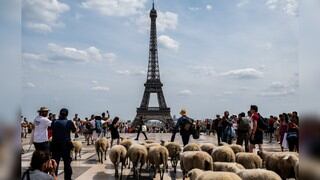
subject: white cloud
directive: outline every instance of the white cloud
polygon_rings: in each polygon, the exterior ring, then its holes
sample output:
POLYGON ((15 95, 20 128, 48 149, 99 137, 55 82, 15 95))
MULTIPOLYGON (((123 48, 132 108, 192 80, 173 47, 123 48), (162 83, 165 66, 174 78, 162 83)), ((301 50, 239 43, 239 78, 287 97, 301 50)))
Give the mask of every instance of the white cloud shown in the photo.
POLYGON ((286 88, 287 87, 284 83, 277 81, 273 82, 272 82, 270 86, 271 89, 276 89, 274 90, 286 88))
POLYGON ((94 80, 92 80, 91 83, 94 84, 98 84, 98 81, 94 80))
POLYGON ((264 96, 285 96, 290 95, 295 93, 298 87, 295 83, 295 82, 284 83, 279 81, 274 81, 264 90, 259 94, 257 95, 264 96))
POLYGON ((95 86, 91 88, 92 90, 97 91, 108 91, 111 89, 109 87, 105 86, 95 86))
POLYGON ((48 43, 48 48, 51 54, 53 59, 60 60, 69 60, 79 62, 101 61, 105 60, 109 61, 113 61, 115 59, 116 55, 112 53, 103 53, 97 48, 93 46, 90 47, 82 50, 71 47, 63 47, 59 45, 52 43, 48 43))
POLYGON ((29 53, 22 53, 22 60, 25 61, 33 60, 40 61, 46 61, 48 60, 46 56, 41 54, 29 53))
POLYGON ((237 7, 239 7, 239 8, 244 6, 248 4, 249 2, 249 0, 241 0, 237 3, 237 7))
POLYGON ((63 24, 59 19, 61 15, 62 14, 70 9, 68 5, 57 0, 23 0, 22 3, 22 16, 23 20, 25 23, 26 27, 32 30, 39 32, 52 32, 52 28, 55 27, 59 27, 63 26, 63 24))
POLYGON ((286 0, 286 4, 284 8, 282 9, 289 15, 296 16, 298 13, 298 1, 296 0, 286 0))
POLYGON ((253 68, 243 68, 245 69, 240 69, 232 70, 222 73, 221 72, 221 76, 224 76, 239 79, 251 79, 262 78, 263 76, 263 72, 257 70, 253 68))
POLYGON ((183 90, 182 90, 178 92, 178 95, 184 96, 188 96, 192 95, 192 91, 187 89, 183 90))
POLYGON ((259 96, 267 97, 272 96, 278 96, 276 97, 281 96, 285 96, 290 95, 295 93, 295 89, 288 89, 290 90, 285 89, 284 90, 276 91, 266 91, 259 94, 259 96))
POLYGON ((168 49, 174 50, 176 51, 178 50, 180 45, 179 42, 178 42, 170 37, 166 35, 162 35, 158 37, 158 41, 160 45, 168 49))
POLYGON ((95 10, 99 12, 100 14, 108 16, 125 16, 137 14, 141 12, 144 9, 146 0, 86 0, 80 4, 83 8, 95 10))
POLYGON ((211 9, 212 11, 212 6, 209 4, 206 5, 206 10, 210 11, 211 9))
MULTIPOLYGON (((164 12, 163 12, 159 10, 157 12, 158 15, 157 20, 157 30, 161 32, 163 32, 167 30, 175 30, 177 26, 178 22, 178 14, 171 12, 168 11, 164 12)), ((150 28, 150 19, 148 15, 148 12, 144 12, 146 13, 142 13, 139 17, 133 19, 136 25, 138 26, 139 30, 139 31, 144 32, 149 30, 150 28)))
POLYGON ((296 0, 267 0, 265 3, 267 7, 271 10, 275 10, 276 9, 281 8, 284 12, 285 13, 292 16, 297 16, 298 12, 298 1, 296 0))
POLYGON ((116 73, 120 75, 131 75, 136 76, 145 75, 148 73, 144 70, 117 70, 116 73))
POLYGON ((211 66, 205 65, 193 65, 195 66, 190 66, 191 71, 196 74, 198 75, 198 74, 206 76, 211 76, 216 74, 216 73, 215 69, 211 66))
POLYGON ((27 82, 25 86, 25 87, 30 88, 32 88, 36 87, 34 83, 30 82, 27 82))
POLYGON ((201 9, 198 7, 189 7, 188 9, 191 11, 197 11, 201 9))

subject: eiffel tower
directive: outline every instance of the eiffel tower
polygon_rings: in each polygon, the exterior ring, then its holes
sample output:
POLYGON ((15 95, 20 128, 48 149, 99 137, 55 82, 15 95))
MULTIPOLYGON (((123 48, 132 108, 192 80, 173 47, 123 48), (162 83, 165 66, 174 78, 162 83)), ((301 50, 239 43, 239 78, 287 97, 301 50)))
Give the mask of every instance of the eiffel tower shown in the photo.
POLYGON ((149 58, 148 65, 147 80, 144 85, 145 89, 141 103, 139 108, 137 108, 137 114, 132 124, 133 128, 137 125, 142 121, 145 122, 149 120, 158 120, 162 122, 169 127, 173 127, 173 120, 170 113, 170 109, 171 108, 167 107, 162 88, 163 85, 160 80, 160 76, 158 59, 157 40, 156 24, 157 12, 155 8, 154 9, 154 2, 152 8, 150 12, 151 26, 150 34, 149 51, 149 58), (157 94, 157 98, 159 107, 149 107, 150 96, 151 92, 157 94))

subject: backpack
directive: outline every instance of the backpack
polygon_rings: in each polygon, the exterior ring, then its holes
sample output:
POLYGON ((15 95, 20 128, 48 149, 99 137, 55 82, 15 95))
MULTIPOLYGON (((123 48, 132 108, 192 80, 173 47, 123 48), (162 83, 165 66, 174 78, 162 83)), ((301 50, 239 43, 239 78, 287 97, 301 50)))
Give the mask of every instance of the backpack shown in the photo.
POLYGON ((238 130, 243 131, 248 131, 250 128, 250 123, 248 118, 241 118, 241 120, 239 120, 238 130))
POLYGON ((193 123, 192 125, 192 120, 186 117, 186 119, 185 117, 182 123, 181 128, 182 129, 184 129, 182 130, 189 132, 191 130, 193 123))
POLYGON ((98 134, 101 133, 102 125, 101 120, 95 120, 95 129, 98 134))
POLYGON ((257 123, 257 127, 261 130, 263 131, 267 130, 268 126, 268 124, 265 119, 266 118, 263 118, 259 113, 258 116, 259 114, 259 119, 257 123))

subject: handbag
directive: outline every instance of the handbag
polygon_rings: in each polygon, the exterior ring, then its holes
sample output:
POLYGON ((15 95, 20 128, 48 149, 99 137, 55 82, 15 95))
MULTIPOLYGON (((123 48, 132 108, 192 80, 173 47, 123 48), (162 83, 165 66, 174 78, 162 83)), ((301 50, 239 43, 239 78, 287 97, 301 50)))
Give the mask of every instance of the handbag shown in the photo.
POLYGON ((142 125, 142 132, 146 132, 147 130, 147 129, 146 125, 142 125))
POLYGON ((200 135, 200 131, 198 131, 196 127, 193 125, 192 125, 191 129, 192 127, 192 133, 193 139, 199 139, 200 135))

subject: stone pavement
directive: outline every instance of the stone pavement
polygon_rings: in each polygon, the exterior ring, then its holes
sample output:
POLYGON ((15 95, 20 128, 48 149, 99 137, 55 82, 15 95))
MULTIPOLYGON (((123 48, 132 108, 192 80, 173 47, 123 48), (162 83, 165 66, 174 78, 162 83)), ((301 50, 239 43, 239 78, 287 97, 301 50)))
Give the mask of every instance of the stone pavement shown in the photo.
MULTIPOLYGON (((106 162, 105 160, 103 164, 97 163, 97 157, 95 152, 94 145, 87 146, 84 140, 82 136, 79 140, 83 141, 83 146, 80 159, 79 156, 77 161, 72 161, 73 175, 73 179, 78 180, 86 180, 90 179, 97 180, 103 180, 107 179, 110 180, 115 179, 114 174, 114 169, 112 164, 108 157, 106 162)), ((178 162, 177 173, 174 175, 173 170, 170 161, 169 163, 169 171, 164 175, 164 179, 182 179, 182 173, 178 162)), ((34 150, 34 148, 32 145, 30 151, 23 154, 21 158, 22 172, 29 166, 31 157, 34 150)), ((205 135, 201 135, 199 139, 197 140, 190 138, 190 142, 200 143, 204 143, 208 142, 212 143, 217 144, 217 138, 211 134, 210 136, 205 135)), ((157 142, 161 140, 169 141, 171 137, 171 134, 165 133, 166 134, 156 133, 147 134, 148 138, 157 142)), ((264 150, 269 151, 280 151, 280 146, 276 142, 270 143, 265 139, 263 146, 264 150)), ((124 169, 123 174, 123 179, 134 179, 133 174, 129 169, 124 169)), ((59 171, 59 180, 63 180, 63 163, 60 162, 59 171)), ((29 139, 23 139, 23 147, 26 152, 30 146, 28 145, 29 139)), ((142 179, 150 179, 148 171, 144 169, 142 175, 142 179)), ((121 134, 120 137, 127 137, 133 139, 136 137, 136 134, 121 134)), ((175 141, 182 144, 181 137, 177 133, 175 141)), ((139 142, 144 142, 144 138, 141 134, 139 142)), ((159 173, 155 179, 160 179, 159 173)))

